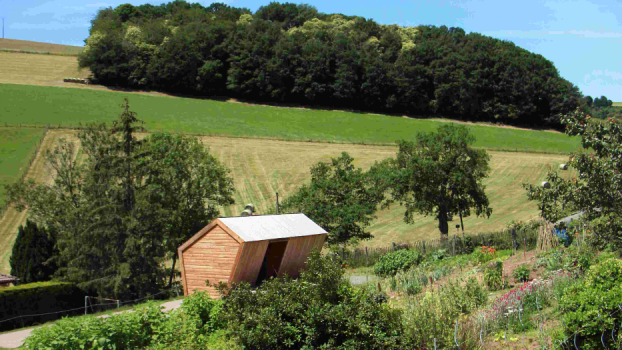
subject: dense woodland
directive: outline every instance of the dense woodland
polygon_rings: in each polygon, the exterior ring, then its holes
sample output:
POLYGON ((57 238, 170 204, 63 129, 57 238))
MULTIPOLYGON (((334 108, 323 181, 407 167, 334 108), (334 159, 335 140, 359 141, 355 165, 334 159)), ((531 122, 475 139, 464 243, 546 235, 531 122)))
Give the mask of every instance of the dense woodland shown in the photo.
POLYGON ((584 102, 578 88, 561 77, 552 63, 540 55, 534 54, 511 43, 452 27, 381 25, 369 19, 338 14, 324 14, 309 5, 271 3, 255 12, 218 3, 206 7, 179 0, 158 6, 147 4, 136 7, 128 4, 100 10, 93 20, 84 51, 79 58, 80 67, 89 67, 98 83, 203 96, 230 96, 257 101, 269 101, 413 115, 436 115, 465 120, 477 120, 529 125, 559 125, 558 114, 572 111, 584 102))

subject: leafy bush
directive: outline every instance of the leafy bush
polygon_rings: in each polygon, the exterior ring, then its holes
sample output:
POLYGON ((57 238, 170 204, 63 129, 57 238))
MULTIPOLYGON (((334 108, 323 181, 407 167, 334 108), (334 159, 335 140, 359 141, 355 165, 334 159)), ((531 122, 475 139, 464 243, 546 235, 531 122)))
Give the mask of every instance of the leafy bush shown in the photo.
MULTIPOLYGON (((434 339, 436 338, 438 348, 447 348, 455 346, 454 339, 455 321, 465 314, 469 314, 486 303, 488 293, 479 285, 475 279, 471 279, 464 283, 460 281, 450 281, 441 288, 433 293, 427 292, 416 298, 406 308, 404 312, 404 335, 408 340, 410 349, 434 348, 434 339)), ((458 340, 460 344, 464 344, 462 348, 477 348, 476 339, 472 335, 476 333, 471 323, 460 323, 458 334, 458 340)))
POLYGON ((489 290, 497 290, 503 288, 503 277, 502 279, 503 263, 500 261, 494 261, 487 266, 484 270, 484 281, 489 290))
POLYGON ((163 313, 155 302, 149 302, 137 308, 132 312, 126 312, 106 318, 97 318, 93 316, 85 316, 64 319, 56 322, 50 327, 37 328, 25 342, 26 348, 39 349, 105 349, 114 348, 119 349, 136 348, 169 349, 173 347, 186 348, 203 348, 212 338, 212 334, 222 326, 218 315, 222 302, 211 300, 206 293, 196 293, 183 300, 182 307, 169 313, 163 313))
POLYGON ((380 257, 379 261, 374 266, 374 274, 381 276, 390 276, 395 275, 398 271, 402 271, 419 264, 422 260, 422 256, 415 250, 399 250, 394 252, 388 253, 380 257))
POLYGON ((513 272, 513 276, 517 282, 525 282, 529 280, 530 273, 530 269, 528 265, 524 264, 516 268, 513 272))
POLYGON ((241 344, 245 349, 310 349, 314 348, 347 349, 381 349, 401 347, 403 330, 401 322, 400 311, 391 308, 384 302, 386 298, 361 288, 353 288, 342 278, 343 273, 339 262, 329 257, 322 257, 316 250, 307 260, 308 269, 296 280, 287 277, 268 279, 255 292, 248 283, 241 283, 228 288, 225 284, 219 287, 225 292, 223 309, 221 313, 228 326, 229 334, 238 336, 241 344))
MULTIPOLYGON (((565 337, 578 331, 577 344, 583 349, 593 349, 602 347, 601 340, 602 331, 610 335, 612 329, 616 329, 622 320, 622 315, 619 311, 619 306, 622 299, 622 261, 617 259, 610 259, 590 267, 583 282, 568 287, 561 299, 560 306, 564 327, 565 337)), ((610 337, 605 337, 605 342, 610 342, 610 337)))
POLYGON ((476 261, 480 264, 484 264, 496 258, 496 249, 492 248, 493 247, 482 246, 482 247, 475 249, 473 254, 475 258, 476 261))
MULTIPOLYGON (((74 284, 58 282, 38 282, 5 288, 0 288, 0 320, 4 320, 23 315, 46 314, 48 315, 29 317, 23 317, 10 321, 0 323, 0 330, 8 330, 20 327, 27 326, 54 320, 64 316, 71 315, 71 313, 54 313, 59 311, 79 308, 83 306, 84 296, 74 284)), ((72 312, 79 315, 80 310, 72 312)))

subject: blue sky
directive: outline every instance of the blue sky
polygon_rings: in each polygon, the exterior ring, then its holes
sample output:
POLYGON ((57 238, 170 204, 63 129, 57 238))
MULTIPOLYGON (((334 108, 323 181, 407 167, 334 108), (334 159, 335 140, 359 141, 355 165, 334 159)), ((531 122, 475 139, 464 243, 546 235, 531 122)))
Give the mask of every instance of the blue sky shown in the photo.
MULTIPOLYGON (((534 1, 530 0, 516 1, 480 0, 431 1, 423 0, 408 1, 394 0, 373 1, 331 0, 301 1, 316 6, 319 11, 326 13, 340 13, 370 18, 381 24, 397 24, 405 26, 424 24, 458 26, 469 32, 477 32, 497 38, 508 40, 528 50, 542 55, 553 62, 562 76, 578 86, 585 95, 598 96, 604 95, 614 101, 622 101, 622 0, 534 1)), ((99 8, 119 5, 128 1, 106 0, 62 0, 58 1, 0 0, 0 17, 5 17, 5 38, 83 46, 83 40, 87 37, 91 19, 99 8)), ((267 5, 270 0, 231 0, 225 2, 232 6, 248 8, 255 12, 261 5, 267 5)), ((134 5, 146 3, 159 4, 163 1, 129 1, 134 5)), ((211 1, 199 1, 204 5, 209 5, 211 1)))

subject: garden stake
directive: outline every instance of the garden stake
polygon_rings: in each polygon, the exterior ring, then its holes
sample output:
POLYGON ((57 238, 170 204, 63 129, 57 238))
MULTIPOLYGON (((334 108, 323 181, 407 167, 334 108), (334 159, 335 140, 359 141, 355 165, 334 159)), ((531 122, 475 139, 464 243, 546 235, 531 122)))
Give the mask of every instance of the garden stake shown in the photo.
POLYGON ((434 340, 434 349, 437 350, 436 339, 435 337, 434 340))
POLYGON ((456 345, 459 349, 459 345, 457 339, 457 331, 458 325, 458 321, 456 318, 455 329, 454 337, 456 345))
POLYGON ((526 257, 526 237, 524 237, 524 260, 526 257))
MULTIPOLYGON (((521 324, 522 325, 523 325, 521 313, 522 313, 522 300, 521 303, 519 307, 519 320, 521 324)), ((522 334, 522 343, 523 347, 525 344, 524 339, 525 341, 524 337, 524 334, 522 334)))
POLYGON ((575 331, 574 338, 574 345, 576 350, 580 350, 579 349, 576 342, 576 337, 577 333, 575 331))
MULTIPOLYGON (((606 348, 607 347, 605 343, 604 342, 604 332, 605 332, 604 330, 601 334, 601 343, 602 343, 604 348, 606 348)), ((600 312, 598 312, 598 316, 600 321, 602 322, 602 318, 601 317, 600 312)))
POLYGON ((480 331, 480 341, 482 345, 483 346, 484 346, 483 337, 482 339, 483 331, 483 319, 482 321, 480 331))

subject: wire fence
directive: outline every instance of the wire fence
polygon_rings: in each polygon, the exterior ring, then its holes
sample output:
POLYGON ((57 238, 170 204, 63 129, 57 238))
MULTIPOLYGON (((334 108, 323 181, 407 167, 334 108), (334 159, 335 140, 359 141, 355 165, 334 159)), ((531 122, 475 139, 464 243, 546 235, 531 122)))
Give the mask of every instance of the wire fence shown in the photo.
MULTIPOLYGON (((183 295, 183 291, 180 282, 176 281, 172 287, 164 289, 154 294, 150 294, 144 297, 131 300, 120 300, 88 296, 85 296, 85 301, 83 306, 50 312, 33 314, 26 314, 14 316, 9 318, 0 320, 0 328, 4 331, 38 325, 64 317, 77 316, 107 311, 125 306, 132 306, 148 300, 156 300, 158 296, 166 295, 170 297, 183 295), (93 304, 88 302, 89 298, 104 300, 108 301, 115 300, 114 302, 106 302, 93 304), (9 322, 12 322, 12 327, 5 325, 9 322)), ((80 305, 81 301, 76 300, 76 305, 80 305)))

